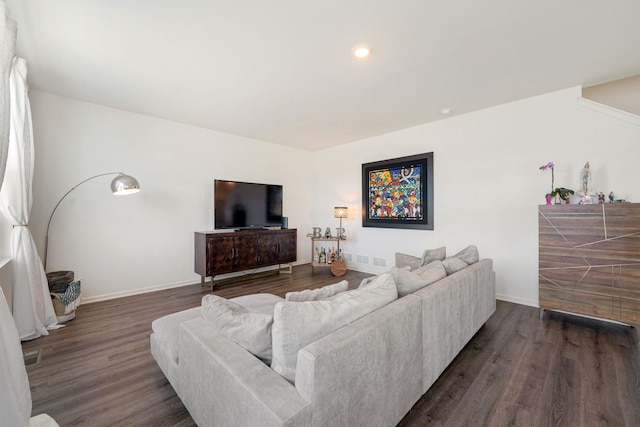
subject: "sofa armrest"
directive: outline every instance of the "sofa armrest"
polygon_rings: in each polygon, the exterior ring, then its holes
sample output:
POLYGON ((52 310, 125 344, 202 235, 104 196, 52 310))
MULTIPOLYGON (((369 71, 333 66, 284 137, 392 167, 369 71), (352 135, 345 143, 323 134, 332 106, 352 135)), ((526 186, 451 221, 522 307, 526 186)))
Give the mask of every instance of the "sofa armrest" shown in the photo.
POLYGON ((295 383, 301 395, 310 400, 313 407, 313 426, 351 426, 396 425, 422 395, 422 332, 421 299, 414 295, 408 295, 385 306, 333 332, 301 349, 298 354, 295 383))
POLYGON ((424 392, 426 392, 474 335, 496 310, 495 286, 495 276, 492 259, 484 259, 413 293, 423 300, 423 313, 424 379, 424 392))
POLYGON ((309 403, 299 395, 295 387, 275 372, 263 362, 220 333, 204 319, 199 318, 182 323, 180 327, 180 347, 178 373, 178 394, 194 419, 199 426, 229 426, 250 425, 273 426, 301 426, 310 424, 311 410, 309 403))

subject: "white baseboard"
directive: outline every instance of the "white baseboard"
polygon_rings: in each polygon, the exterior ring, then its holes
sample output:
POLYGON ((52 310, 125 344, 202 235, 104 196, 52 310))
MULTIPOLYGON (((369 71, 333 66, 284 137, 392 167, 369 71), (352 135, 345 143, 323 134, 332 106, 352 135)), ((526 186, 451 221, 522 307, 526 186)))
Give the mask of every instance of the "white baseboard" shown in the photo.
POLYGON ((82 304, 88 304, 96 302, 131 296, 136 295, 179 287, 183 286, 192 285, 198 282, 200 278, 188 281, 163 284, 142 288, 138 288, 133 290, 117 292, 94 296, 86 297, 82 296, 82 304))
MULTIPOLYGON (((87 297, 82 296, 82 304, 87 304, 119 298, 136 295, 180 287, 184 286, 193 285, 200 282, 200 276, 194 276, 194 278, 183 281, 156 285, 132 290, 87 297)), ((247 275, 247 271, 251 273, 256 273, 278 269, 278 265, 273 266, 258 268, 252 270, 248 270, 244 272, 232 273, 216 276, 216 279, 222 279, 234 277, 241 275, 247 275)), ((306 262, 297 263, 297 262, 292 265, 298 265, 303 264, 306 262)))
POLYGON ((538 302, 516 297, 500 294, 496 294, 496 299, 500 300, 517 304, 529 306, 537 308, 539 308, 538 302))

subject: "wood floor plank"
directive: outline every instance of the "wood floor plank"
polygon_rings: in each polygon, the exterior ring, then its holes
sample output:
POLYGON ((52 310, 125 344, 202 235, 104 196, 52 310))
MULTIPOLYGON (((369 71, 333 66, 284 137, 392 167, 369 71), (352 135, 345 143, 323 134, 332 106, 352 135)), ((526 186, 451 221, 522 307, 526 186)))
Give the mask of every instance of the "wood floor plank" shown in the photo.
MULTIPOLYGON (((498 301, 496 312, 478 332, 440 377, 398 425, 403 426, 595 426, 599 425, 636 427, 640 425, 640 353, 637 329, 619 325, 546 311, 541 319, 537 308, 498 301)), ((198 284, 80 306, 74 319, 67 326, 39 339, 23 343, 23 351, 42 350, 41 363, 27 367, 33 399, 33 414, 48 413, 62 426, 195 426, 194 422, 151 356, 149 348, 152 321, 166 314, 198 306, 203 296, 212 291, 198 284)), ((217 287, 213 293, 228 298, 259 292, 267 292, 282 296, 288 292, 323 286, 346 279, 354 289, 367 274, 350 271, 338 279, 324 270, 312 274, 310 265, 294 266, 293 275, 278 275, 217 287)))

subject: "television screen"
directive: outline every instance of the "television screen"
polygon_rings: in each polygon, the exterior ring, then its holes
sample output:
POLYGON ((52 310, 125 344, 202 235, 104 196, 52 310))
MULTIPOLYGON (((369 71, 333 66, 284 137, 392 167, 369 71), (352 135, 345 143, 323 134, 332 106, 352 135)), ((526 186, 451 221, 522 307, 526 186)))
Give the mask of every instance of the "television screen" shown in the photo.
POLYGON ((279 185, 274 185, 221 180, 215 180, 214 208, 215 224, 215 229, 232 228, 238 229, 255 228, 260 228, 268 226, 280 226, 282 222, 282 207, 283 187, 279 185))

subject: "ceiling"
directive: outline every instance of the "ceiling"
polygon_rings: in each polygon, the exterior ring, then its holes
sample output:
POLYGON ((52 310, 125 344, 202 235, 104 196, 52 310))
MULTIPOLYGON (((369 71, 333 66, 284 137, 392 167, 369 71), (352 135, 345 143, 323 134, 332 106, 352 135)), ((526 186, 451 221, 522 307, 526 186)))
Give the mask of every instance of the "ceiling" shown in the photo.
POLYGON ((137 0, 5 0, 18 24, 17 54, 27 60, 29 86, 33 89, 115 108, 312 151, 406 128, 491 106, 578 85, 589 86, 640 74, 640 0, 484 0, 411 0, 395 1, 373 0, 233 0, 137 0), (368 43, 372 53, 368 60, 359 61, 350 56, 354 46, 368 43), (439 113, 444 107, 453 109, 450 116, 439 113))

